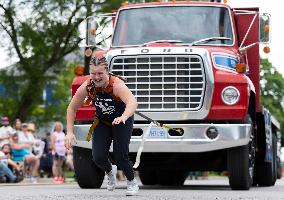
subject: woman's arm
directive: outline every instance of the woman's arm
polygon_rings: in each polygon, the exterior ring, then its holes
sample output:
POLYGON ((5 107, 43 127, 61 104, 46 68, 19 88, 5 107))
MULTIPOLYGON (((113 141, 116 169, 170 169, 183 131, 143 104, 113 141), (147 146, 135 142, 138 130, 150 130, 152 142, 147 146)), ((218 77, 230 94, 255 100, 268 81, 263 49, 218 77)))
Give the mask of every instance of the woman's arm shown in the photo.
POLYGON ((113 124, 118 124, 121 122, 125 123, 125 122, 128 118, 132 116, 137 108, 138 104, 135 97, 129 89, 122 80, 118 79, 116 79, 116 80, 113 87, 113 94, 121 99, 126 105, 126 106, 125 110, 121 116, 121 117, 116 118, 113 122, 113 124))
POLYGON ((55 154, 55 141, 56 139, 54 134, 52 134, 51 137, 51 144, 52 154, 55 154))
POLYGON ((16 164, 13 160, 9 159, 8 160, 8 164, 12 166, 12 167, 18 171, 20 171, 20 166, 16 164))
POLYGON ((66 117, 67 123, 67 134, 65 138, 65 146, 68 150, 76 141, 76 140, 75 136, 73 132, 73 128, 74 124, 76 111, 78 110, 78 109, 83 103, 85 99, 88 94, 86 88, 88 80, 87 80, 78 88, 69 105, 67 109, 67 113, 66 117))
POLYGON ((11 144, 11 148, 14 149, 18 150, 25 149, 29 149, 30 147, 30 145, 25 143, 21 144, 17 143, 9 143, 11 144))
POLYGON ((73 134, 73 128, 75 117, 76 112, 78 109, 83 103, 86 96, 88 95, 86 90, 87 82, 86 80, 77 90, 71 101, 69 105, 68 105, 66 118, 67 122, 67 134, 73 134))

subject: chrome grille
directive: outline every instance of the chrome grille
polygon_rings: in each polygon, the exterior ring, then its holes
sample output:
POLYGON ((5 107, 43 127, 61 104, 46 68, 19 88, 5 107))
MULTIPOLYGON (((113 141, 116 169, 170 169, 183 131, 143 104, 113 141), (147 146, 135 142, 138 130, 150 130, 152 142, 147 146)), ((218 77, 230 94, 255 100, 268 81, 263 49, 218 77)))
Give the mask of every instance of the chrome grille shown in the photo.
POLYGON ((194 55, 140 55, 136 56, 118 56, 113 58, 111 64, 111 71, 115 74, 121 75, 128 80, 126 84, 136 97, 138 102, 138 109, 145 111, 158 111, 162 109, 165 110, 174 111, 197 110, 201 108, 205 89, 205 78, 202 60, 200 56, 194 55))

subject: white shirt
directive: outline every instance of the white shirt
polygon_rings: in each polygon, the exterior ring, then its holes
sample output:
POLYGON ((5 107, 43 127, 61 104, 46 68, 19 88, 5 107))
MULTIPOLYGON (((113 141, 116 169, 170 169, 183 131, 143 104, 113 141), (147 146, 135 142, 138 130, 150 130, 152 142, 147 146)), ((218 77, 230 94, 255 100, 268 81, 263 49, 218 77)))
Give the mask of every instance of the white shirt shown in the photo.
MULTIPOLYGON (((0 162, 5 163, 3 164, 8 165, 8 159, 6 158, 2 159, 0 159, 0 162)), ((6 154, 2 151, 0 151, 0 157, 6 156, 4 155, 6 154)))
MULTIPOLYGON (((11 126, 2 126, 0 129, 0 138, 6 137, 10 136, 9 137, 14 134, 15 131, 14 130, 11 126)), ((5 144, 9 144, 9 139, 0 139, 0 148, 5 144)))
POLYGON ((29 147, 30 154, 32 151, 32 147, 35 143, 35 139, 33 134, 29 132, 23 133, 25 132, 20 131, 18 132, 19 144, 30 144, 30 149, 29 147))
POLYGON ((35 142, 33 146, 33 151, 36 156, 40 157, 42 156, 45 144, 45 142, 39 139, 35 139, 35 142))
POLYGON ((60 156, 65 156, 66 151, 65 144, 65 134, 62 132, 53 132, 52 134, 52 138, 53 136, 55 139, 54 143, 55 142, 54 146, 55 144, 55 152, 60 156))

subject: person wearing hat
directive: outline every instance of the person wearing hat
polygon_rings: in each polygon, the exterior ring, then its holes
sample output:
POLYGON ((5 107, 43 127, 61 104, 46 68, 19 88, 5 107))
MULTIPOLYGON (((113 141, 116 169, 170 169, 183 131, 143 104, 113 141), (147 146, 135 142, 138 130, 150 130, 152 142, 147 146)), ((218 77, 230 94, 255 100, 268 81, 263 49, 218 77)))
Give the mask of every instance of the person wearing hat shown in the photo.
POLYGON ((33 134, 29 131, 28 130, 28 124, 26 123, 22 123, 22 127, 21 132, 18 133, 19 139, 19 143, 23 143, 31 145, 30 146, 29 151, 32 152, 32 147, 35 143, 35 138, 33 134))
POLYGON ((12 127, 9 124, 9 118, 7 116, 3 116, 2 118, 1 116, 1 121, 2 127, 0 129, 0 147, 1 149, 4 144, 9 144, 9 140, 11 135, 13 135, 14 131, 12 127))
POLYGON ((45 143, 44 145, 44 142, 37 136, 36 131, 35 124, 33 123, 28 123, 27 126, 27 130, 32 134, 34 138, 33 139, 33 143, 32 150, 33 154, 39 158, 40 159, 43 153, 45 143))
POLYGON ((75 136, 73 132, 73 127, 75 118, 75 114, 77 110, 83 103, 86 97, 89 97, 96 108, 96 116, 100 121, 94 129, 92 136, 92 151, 93 159, 97 166, 106 172, 108 178, 107 189, 110 191, 114 190, 116 185, 116 179, 117 167, 111 163, 108 157, 110 146, 113 140, 113 155, 115 163, 122 169, 127 178, 127 188, 126 195, 128 196, 137 194, 139 189, 138 184, 134 176, 133 166, 128 156, 130 140, 132 133, 134 118, 134 113, 137 107, 137 102, 133 94, 125 84, 119 77, 109 74, 108 64, 104 56, 99 57, 94 56, 91 60, 90 65, 90 79, 86 80, 78 89, 72 99, 67 109, 67 135, 65 140, 66 148, 70 148, 76 140, 75 136))
POLYGON ((25 163, 27 163, 31 166, 27 172, 27 174, 31 176, 31 181, 32 183, 36 183, 37 182, 37 178, 36 178, 38 171, 40 163, 40 161, 39 157, 35 156, 32 152, 33 145, 37 142, 36 141, 32 133, 28 131, 28 124, 24 123, 22 125, 22 129, 18 134, 18 142, 19 146, 25 146, 25 148, 28 152, 28 154, 29 155, 25 156, 25 163))

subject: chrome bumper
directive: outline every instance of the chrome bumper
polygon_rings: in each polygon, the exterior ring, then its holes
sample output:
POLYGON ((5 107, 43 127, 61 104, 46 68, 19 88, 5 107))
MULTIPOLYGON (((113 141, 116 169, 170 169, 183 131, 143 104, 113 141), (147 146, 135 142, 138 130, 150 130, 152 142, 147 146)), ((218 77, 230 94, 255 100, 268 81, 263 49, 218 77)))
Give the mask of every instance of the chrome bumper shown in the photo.
MULTIPOLYGON (((224 149, 232 147, 240 146, 248 144, 250 138, 251 128, 251 124, 169 124, 170 127, 175 128, 181 128, 184 130, 184 134, 181 136, 171 136, 167 135, 167 138, 163 139, 146 139, 144 146, 143 152, 203 152, 224 149), (209 127, 215 127, 218 131, 218 135, 215 139, 211 139, 207 137, 206 132, 209 127)), ((92 143, 86 141, 87 134, 89 129, 90 125, 75 125, 74 130, 77 139, 77 143, 75 146, 86 148, 92 148, 92 143)), ((129 152, 137 152, 139 145, 142 140, 142 136, 132 136, 129 148, 129 152)), ((143 130, 144 134, 148 128, 148 124, 134 124, 134 128, 139 128, 143 130)), ((112 152, 112 146, 110 150, 112 152)))

